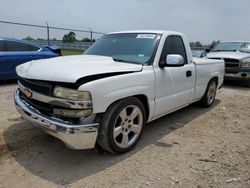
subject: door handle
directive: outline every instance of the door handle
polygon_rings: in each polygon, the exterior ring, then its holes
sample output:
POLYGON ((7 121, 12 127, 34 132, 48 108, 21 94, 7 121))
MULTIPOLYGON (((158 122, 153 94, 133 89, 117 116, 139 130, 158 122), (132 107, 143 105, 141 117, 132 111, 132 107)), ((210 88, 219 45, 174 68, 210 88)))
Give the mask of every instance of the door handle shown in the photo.
POLYGON ((191 77, 192 75, 192 70, 191 72, 190 70, 186 72, 186 77, 191 77))

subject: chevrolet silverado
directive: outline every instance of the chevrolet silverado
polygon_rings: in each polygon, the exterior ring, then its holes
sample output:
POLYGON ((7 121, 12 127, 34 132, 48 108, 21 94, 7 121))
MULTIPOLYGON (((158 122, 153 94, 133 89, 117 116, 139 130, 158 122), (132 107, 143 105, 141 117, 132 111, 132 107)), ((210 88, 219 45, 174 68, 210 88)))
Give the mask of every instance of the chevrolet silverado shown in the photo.
POLYGON ((69 147, 73 149, 88 149, 93 148, 97 145, 112 153, 124 153, 129 151, 136 145, 140 138, 145 124, 184 107, 198 100, 203 107, 211 107, 215 99, 216 90, 222 86, 224 75, 224 61, 209 59, 193 59, 189 43, 184 34, 176 32, 148 30, 146 31, 136 31, 118 32, 106 34, 89 48, 83 55, 79 55, 32 61, 18 66, 16 70, 19 77, 19 87, 15 93, 15 102, 18 112, 28 121, 41 128, 47 133, 59 138, 69 147))

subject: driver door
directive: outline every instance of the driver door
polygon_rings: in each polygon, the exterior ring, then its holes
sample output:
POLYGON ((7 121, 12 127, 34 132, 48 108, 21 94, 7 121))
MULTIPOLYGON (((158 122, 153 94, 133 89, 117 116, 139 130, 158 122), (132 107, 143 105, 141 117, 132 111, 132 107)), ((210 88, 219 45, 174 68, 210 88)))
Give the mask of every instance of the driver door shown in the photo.
POLYGON ((173 35, 174 36, 168 36, 166 39, 160 61, 166 61, 167 55, 173 54, 180 55, 184 58, 184 65, 176 67, 167 66, 163 68, 159 67, 155 69, 156 81, 156 97, 155 101, 156 103, 155 118, 161 116, 173 111, 177 110, 177 109, 189 104, 193 99, 195 80, 195 65, 192 63, 188 63, 187 58, 185 46, 182 37, 173 35))

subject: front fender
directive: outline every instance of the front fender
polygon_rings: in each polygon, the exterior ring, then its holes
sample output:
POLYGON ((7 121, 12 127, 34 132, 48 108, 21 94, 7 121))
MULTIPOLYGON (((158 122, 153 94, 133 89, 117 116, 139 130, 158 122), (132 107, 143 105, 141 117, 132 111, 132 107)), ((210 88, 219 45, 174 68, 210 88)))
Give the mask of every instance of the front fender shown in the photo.
POLYGON ((116 101, 128 97, 138 95, 144 95, 147 97, 150 108, 150 111, 154 110, 155 86, 155 78, 153 68, 150 66, 146 66, 148 67, 143 68, 143 71, 123 75, 119 75, 96 80, 82 85, 77 89, 80 91, 88 91, 91 93, 93 104, 93 109, 94 113, 101 113, 105 112, 110 105, 116 101))

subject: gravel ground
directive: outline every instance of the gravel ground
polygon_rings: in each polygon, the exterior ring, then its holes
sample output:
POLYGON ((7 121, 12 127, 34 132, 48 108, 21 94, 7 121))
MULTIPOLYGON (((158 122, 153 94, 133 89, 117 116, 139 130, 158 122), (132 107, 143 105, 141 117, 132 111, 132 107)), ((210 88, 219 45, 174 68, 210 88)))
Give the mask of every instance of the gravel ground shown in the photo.
POLYGON ((44 133, 39 129, 22 120, 13 105, 12 95, 17 86, 13 83, 0 83, 0 90, 0 188, 7 187, 13 188, 18 187, 122 187, 166 187, 203 188, 207 187, 250 188, 250 88, 237 87, 238 83, 231 84, 218 91, 215 105, 209 109, 203 109, 196 105, 192 105, 151 123, 146 127, 140 142, 133 151, 123 155, 97 154, 94 150, 74 151, 66 148, 62 142, 44 133))

